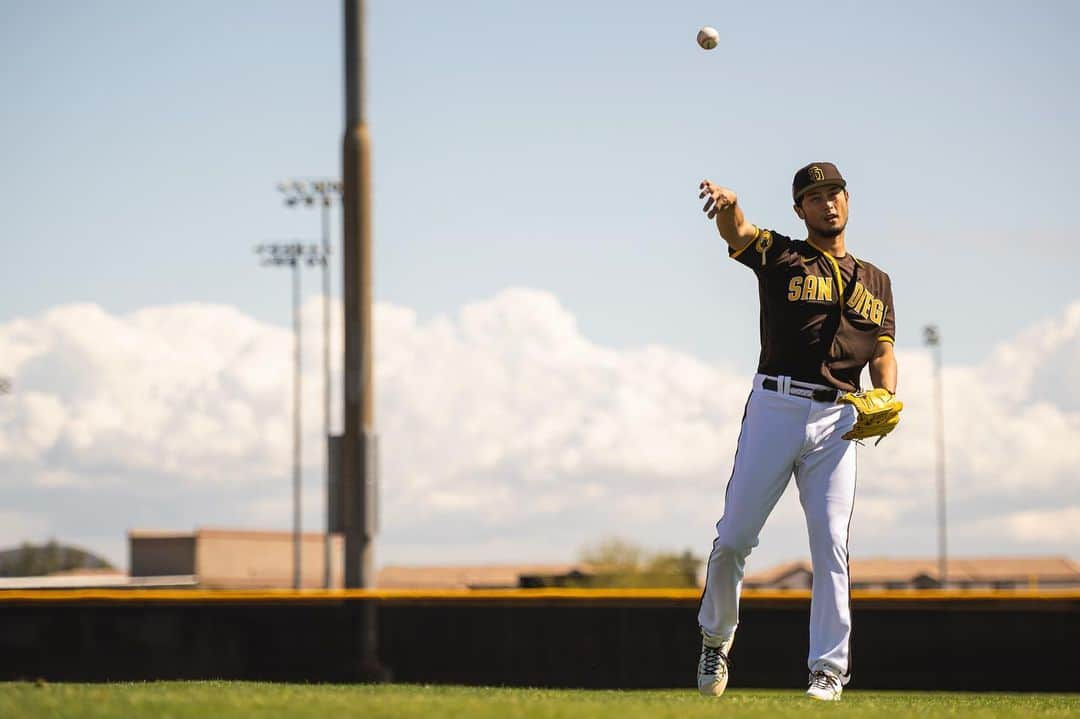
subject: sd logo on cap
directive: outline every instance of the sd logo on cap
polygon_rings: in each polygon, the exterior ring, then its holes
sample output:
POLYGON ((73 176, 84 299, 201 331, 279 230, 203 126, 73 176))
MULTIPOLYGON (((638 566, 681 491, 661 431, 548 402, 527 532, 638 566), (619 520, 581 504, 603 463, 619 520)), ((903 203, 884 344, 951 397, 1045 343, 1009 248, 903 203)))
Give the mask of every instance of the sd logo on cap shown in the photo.
POLYGON ((808 165, 798 170, 793 178, 792 193, 794 201, 797 205, 803 194, 814 188, 825 185, 836 185, 842 188, 846 188, 846 182, 835 165, 827 162, 817 162, 808 165))

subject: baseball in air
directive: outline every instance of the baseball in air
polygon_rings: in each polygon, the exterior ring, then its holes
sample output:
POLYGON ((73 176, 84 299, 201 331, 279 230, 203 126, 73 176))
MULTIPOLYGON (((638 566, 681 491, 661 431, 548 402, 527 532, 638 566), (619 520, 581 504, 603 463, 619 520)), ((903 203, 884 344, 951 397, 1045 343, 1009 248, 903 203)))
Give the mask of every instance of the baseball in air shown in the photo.
POLYGON ((702 49, 709 50, 714 49, 719 44, 719 32, 714 28, 706 26, 699 30, 697 37, 697 42, 702 49))

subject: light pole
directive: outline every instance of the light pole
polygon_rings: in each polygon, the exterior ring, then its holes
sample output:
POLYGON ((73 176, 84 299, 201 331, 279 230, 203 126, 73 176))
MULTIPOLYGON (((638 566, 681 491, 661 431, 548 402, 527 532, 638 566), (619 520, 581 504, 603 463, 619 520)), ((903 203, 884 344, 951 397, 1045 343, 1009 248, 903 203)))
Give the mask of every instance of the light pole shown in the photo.
MULTIPOLYGON (((374 539, 377 529, 377 441, 374 416, 374 362, 372 320, 373 298, 371 185, 370 180, 371 140, 365 117, 365 85, 364 0, 344 0, 345 130, 342 144, 343 210, 344 406, 342 477, 342 496, 345 537, 345 587, 366 588, 374 584, 374 539)), ((369 643, 364 649, 365 662, 375 665, 374 621, 373 614, 367 618, 369 643)))
POLYGON ((293 402, 293 589, 300 589, 302 585, 301 542, 301 464, 302 442, 301 413, 302 402, 301 383, 301 293, 300 270, 302 264, 313 265, 325 263, 326 259, 318 246, 294 243, 259 245, 256 249, 263 266, 290 266, 293 271, 292 294, 293 304, 294 355, 293 402))
POLYGON ((946 497, 945 470, 945 450, 941 337, 937 325, 927 325, 923 331, 924 344, 931 349, 934 361, 936 420, 936 472, 938 515, 938 558, 940 586, 945 589, 948 579, 947 566, 946 497))
MULTIPOLYGON (((373 305, 371 161, 372 144, 365 117, 365 83, 364 0, 344 0, 344 89, 345 129, 342 141, 343 270, 344 346, 343 397, 344 421, 342 445, 342 515, 345 540, 345 587, 366 588, 374 585, 374 542, 378 526, 378 446, 374 413, 374 360, 372 323, 373 305)), ((376 607, 371 601, 360 604, 359 621, 358 674, 370 681, 385 680, 389 672, 378 662, 376 607)))
POLYGON ((324 588, 331 588, 331 528, 330 523, 331 491, 329 439, 331 435, 331 381, 330 358, 330 296, 329 257, 331 253, 330 240, 330 209, 335 199, 341 197, 342 183, 336 180, 320 179, 309 181, 293 180, 279 183, 277 188, 284 196, 284 202, 287 207, 313 207, 317 204, 321 209, 322 271, 323 327, 323 387, 324 439, 327 445, 324 455, 324 482, 326 498, 326 526, 324 540, 324 588))

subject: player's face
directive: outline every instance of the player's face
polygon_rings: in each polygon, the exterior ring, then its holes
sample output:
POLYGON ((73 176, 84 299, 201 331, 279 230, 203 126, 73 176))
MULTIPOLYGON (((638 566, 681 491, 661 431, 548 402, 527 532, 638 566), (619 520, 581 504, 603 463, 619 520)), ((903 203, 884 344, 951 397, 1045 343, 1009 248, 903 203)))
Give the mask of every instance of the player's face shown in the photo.
POLYGON ((804 220, 809 230, 823 237, 836 237, 844 231, 848 218, 848 192, 838 186, 827 186, 809 191, 803 195, 795 212, 804 220))

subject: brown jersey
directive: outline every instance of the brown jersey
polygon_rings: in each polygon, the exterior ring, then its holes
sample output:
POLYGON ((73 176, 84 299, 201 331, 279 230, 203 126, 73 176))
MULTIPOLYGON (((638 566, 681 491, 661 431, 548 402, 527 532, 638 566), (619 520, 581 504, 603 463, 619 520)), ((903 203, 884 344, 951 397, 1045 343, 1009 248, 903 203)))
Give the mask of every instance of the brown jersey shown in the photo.
POLYGON ((797 380, 831 386, 847 391, 858 391, 860 374, 873 355, 878 341, 893 342, 895 337, 895 321, 890 277, 867 261, 857 259, 850 253, 836 259, 809 241, 796 240, 768 230, 759 230, 757 238, 741 250, 729 250, 731 257, 755 271, 759 285, 761 350, 757 372, 769 375, 785 375, 797 380))

